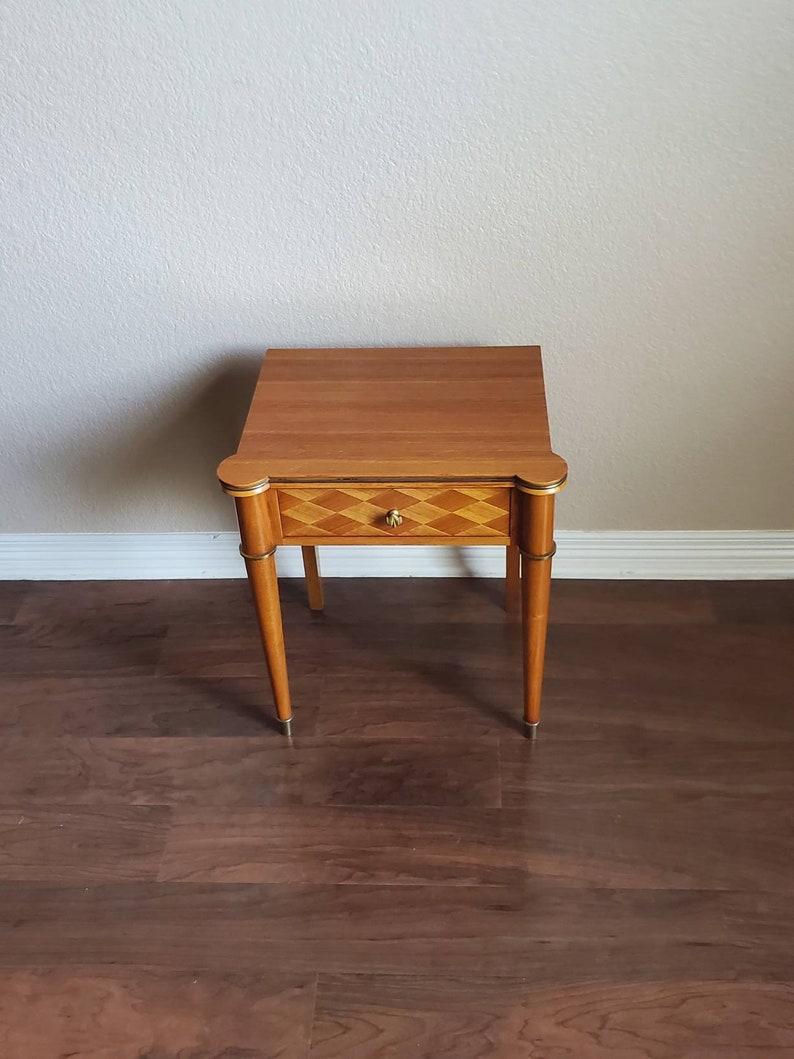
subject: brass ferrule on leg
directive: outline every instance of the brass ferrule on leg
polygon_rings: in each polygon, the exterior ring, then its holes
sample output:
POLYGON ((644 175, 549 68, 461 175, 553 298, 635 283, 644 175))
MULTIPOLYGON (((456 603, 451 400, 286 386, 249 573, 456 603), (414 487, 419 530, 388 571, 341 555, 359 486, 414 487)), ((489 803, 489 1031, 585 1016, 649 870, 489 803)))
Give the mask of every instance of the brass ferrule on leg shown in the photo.
POLYGON ((536 739, 540 722, 530 722, 524 721, 524 732, 525 736, 528 740, 533 741, 536 739))
POLYGON ((258 554, 250 554, 245 552, 241 545, 239 549, 240 554, 245 560, 254 561, 259 561, 268 558, 274 554, 276 550, 275 546, 268 551, 258 554))
POLYGON ((543 554, 534 554, 520 548, 522 558, 532 561, 542 561, 551 559, 555 554, 557 549, 555 541, 552 546, 551 550, 543 554))

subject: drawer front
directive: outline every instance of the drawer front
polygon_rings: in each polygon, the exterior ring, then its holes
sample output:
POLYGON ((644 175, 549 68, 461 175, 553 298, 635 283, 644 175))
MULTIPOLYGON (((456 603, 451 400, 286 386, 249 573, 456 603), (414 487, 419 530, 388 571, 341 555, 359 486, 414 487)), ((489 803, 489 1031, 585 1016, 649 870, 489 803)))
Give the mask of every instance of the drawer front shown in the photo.
POLYGON ((476 485, 432 486, 359 486, 351 484, 337 487, 277 487, 278 504, 284 538, 363 537, 481 538, 485 537, 504 538, 509 535, 510 489, 476 485), (398 511, 402 520, 399 525, 390 526, 385 518, 388 511, 398 511))

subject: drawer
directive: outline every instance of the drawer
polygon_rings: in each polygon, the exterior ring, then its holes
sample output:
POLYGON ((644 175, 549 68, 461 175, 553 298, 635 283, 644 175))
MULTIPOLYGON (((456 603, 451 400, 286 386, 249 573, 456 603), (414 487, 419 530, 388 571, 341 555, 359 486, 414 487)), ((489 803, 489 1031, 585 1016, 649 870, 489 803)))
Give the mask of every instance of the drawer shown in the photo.
POLYGON ((346 484, 332 487, 327 485, 276 487, 283 538, 421 538, 426 539, 507 538, 509 533, 511 489, 484 485, 387 486, 346 484), (389 525, 386 515, 391 511, 399 512, 399 525, 389 525))

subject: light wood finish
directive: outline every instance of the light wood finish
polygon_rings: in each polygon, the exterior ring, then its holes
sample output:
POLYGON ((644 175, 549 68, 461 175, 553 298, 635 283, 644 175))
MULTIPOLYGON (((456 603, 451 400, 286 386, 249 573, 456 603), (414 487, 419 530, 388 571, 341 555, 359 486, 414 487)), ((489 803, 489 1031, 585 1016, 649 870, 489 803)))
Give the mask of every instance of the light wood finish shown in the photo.
POLYGON ((280 533, 273 517, 272 495, 266 491, 249 496, 235 497, 235 505, 241 539, 241 554, 255 556, 262 555, 273 550, 277 545, 280 533))
POLYGON ((291 720, 292 714, 277 576, 274 554, 262 560, 246 560, 246 568, 252 591, 278 717, 282 722, 291 720))
POLYGON ((553 524, 555 499, 553 495, 541 496, 522 494, 520 542, 521 550, 521 591, 524 646, 523 660, 524 680, 524 720, 529 725, 539 724, 549 607, 552 555, 554 549, 553 524))
POLYGON ((510 617, 518 617, 521 612, 521 559, 520 548, 516 545, 512 544, 507 546, 506 551, 505 609, 510 617))
POLYGON ((323 598, 314 549, 318 544, 493 544, 507 547, 506 606, 515 614, 521 597, 525 640, 525 717, 532 726, 538 722, 549 592, 552 498, 565 485, 566 463, 551 450, 540 351, 536 346, 366 349, 272 349, 267 352, 237 453, 217 469, 221 485, 237 502, 243 545, 280 719, 290 718, 279 601, 272 552, 281 541, 302 546, 311 610, 322 610, 323 598), (544 555, 539 562, 525 555, 544 555))
POLYGON ((305 546, 301 548, 309 606, 312 611, 323 611, 324 605, 323 590, 316 547, 305 546))
POLYGON ((280 487, 277 491, 282 531, 285 539, 308 537, 421 537, 425 538, 476 537, 509 538, 510 491, 504 488, 489 486, 430 487, 401 485, 384 488, 361 486, 337 486, 330 488, 321 485, 310 488, 280 487), (387 522, 386 515, 391 510, 399 511, 401 522, 393 526, 387 522))
POLYGON ((565 479, 566 463, 551 451, 540 352, 537 346, 364 349, 268 349, 237 454, 224 462, 219 470, 221 481, 234 488, 263 481, 342 480, 416 481, 422 479, 522 482, 528 485, 555 486, 565 479))
POLYGON ((241 548, 252 593, 278 718, 281 722, 291 721, 292 714, 275 556, 276 531, 271 512, 271 499, 266 491, 255 495, 235 498, 242 543, 241 548))

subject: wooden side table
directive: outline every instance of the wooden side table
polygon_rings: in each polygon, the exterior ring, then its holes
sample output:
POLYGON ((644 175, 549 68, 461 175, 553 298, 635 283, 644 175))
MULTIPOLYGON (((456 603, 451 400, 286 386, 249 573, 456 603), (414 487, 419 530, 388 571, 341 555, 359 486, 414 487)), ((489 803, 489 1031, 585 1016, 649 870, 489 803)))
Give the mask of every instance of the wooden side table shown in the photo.
POLYGON ((323 609, 315 547, 324 544, 502 545, 507 549, 507 607, 521 605, 524 642, 524 715, 526 735, 534 739, 539 723, 552 561, 554 499, 566 482, 567 464, 551 450, 539 346, 491 347, 328 349, 269 349, 265 357, 237 454, 222 462, 217 472, 222 488, 235 499, 245 562, 252 591, 279 720, 289 735, 292 718, 275 558, 280 543, 301 545, 311 608, 323 609))

